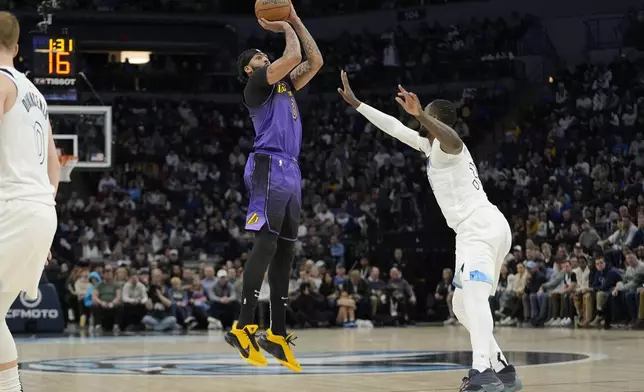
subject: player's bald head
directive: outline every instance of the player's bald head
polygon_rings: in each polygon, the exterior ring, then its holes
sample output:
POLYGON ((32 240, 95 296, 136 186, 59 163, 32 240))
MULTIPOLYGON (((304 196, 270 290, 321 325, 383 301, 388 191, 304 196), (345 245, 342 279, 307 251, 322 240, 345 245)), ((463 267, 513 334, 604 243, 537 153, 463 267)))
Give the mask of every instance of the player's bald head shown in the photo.
POLYGON ((456 107, 450 101, 442 99, 437 99, 428 104, 425 109, 425 112, 429 115, 437 119, 443 123, 451 127, 456 123, 457 118, 456 107))
POLYGON ((16 17, 12 13, 5 11, 0 11, 0 50, 11 52, 16 51, 20 33, 20 28, 19 23, 16 17))

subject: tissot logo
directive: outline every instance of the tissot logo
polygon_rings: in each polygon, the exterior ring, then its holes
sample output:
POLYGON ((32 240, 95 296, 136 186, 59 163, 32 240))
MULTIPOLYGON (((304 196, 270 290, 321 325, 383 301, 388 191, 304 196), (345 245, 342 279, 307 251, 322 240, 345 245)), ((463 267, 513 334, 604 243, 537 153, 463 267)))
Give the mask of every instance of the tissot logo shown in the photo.
POLYGON ((76 78, 34 78, 34 85, 39 86, 62 86, 75 87, 76 83, 76 78))
MULTIPOLYGON (((67 373, 117 374, 126 375, 201 376, 270 375, 293 374, 275 362, 270 362, 268 367, 256 367, 246 366, 238 355, 215 355, 172 355, 168 356, 152 355, 147 356, 72 358, 24 362, 19 365, 23 371, 33 371, 67 373)), ((364 352, 298 353, 298 359, 303 368, 303 374, 346 374, 423 372, 468 369, 471 363, 471 353, 458 351, 362 351, 364 352)), ((506 352, 506 356, 513 364, 521 366, 575 361, 587 359, 588 355, 564 353, 522 352, 506 352)))

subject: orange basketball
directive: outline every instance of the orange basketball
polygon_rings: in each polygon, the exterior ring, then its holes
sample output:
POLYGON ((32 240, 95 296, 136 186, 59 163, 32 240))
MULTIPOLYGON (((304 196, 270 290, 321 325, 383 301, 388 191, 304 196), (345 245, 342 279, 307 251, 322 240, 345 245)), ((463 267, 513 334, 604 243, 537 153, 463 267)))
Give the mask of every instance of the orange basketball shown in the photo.
POLYGON ((258 19, 263 18, 269 21, 282 21, 287 20, 290 14, 290 8, 291 4, 290 0, 256 0, 255 7, 255 14, 258 19))

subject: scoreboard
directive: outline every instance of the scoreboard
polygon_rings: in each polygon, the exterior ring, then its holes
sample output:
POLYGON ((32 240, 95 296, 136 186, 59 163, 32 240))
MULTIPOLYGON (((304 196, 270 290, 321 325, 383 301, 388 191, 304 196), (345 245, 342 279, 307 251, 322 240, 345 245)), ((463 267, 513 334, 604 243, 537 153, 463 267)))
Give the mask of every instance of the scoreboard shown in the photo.
POLYGON ((73 101, 77 100, 77 73, 76 54, 77 50, 75 38, 65 36, 41 34, 32 35, 33 53, 33 82, 41 91, 48 101, 73 101))

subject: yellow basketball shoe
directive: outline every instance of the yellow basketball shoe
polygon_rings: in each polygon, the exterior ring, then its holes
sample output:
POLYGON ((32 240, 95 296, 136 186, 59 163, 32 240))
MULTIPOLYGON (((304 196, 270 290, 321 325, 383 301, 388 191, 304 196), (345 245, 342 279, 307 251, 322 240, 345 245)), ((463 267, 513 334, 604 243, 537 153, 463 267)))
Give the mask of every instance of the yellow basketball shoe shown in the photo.
POLYGON ((258 329, 258 325, 247 325, 241 329, 237 329, 237 322, 235 322, 230 331, 226 333, 225 340, 229 345, 238 350, 242 358, 254 366, 266 366, 267 362, 258 345, 255 336, 258 329))
POLYGON ((290 345, 294 345, 293 341, 297 338, 292 333, 285 337, 278 335, 274 335, 270 328, 268 329, 265 335, 260 336, 258 340, 259 346, 278 360, 285 367, 295 372, 301 372, 302 368, 301 367, 295 358, 290 348, 290 345))

